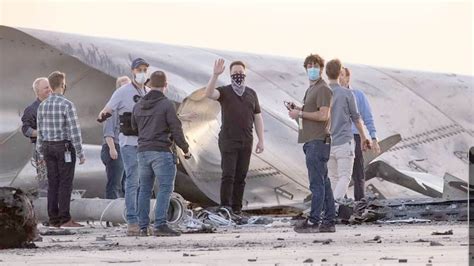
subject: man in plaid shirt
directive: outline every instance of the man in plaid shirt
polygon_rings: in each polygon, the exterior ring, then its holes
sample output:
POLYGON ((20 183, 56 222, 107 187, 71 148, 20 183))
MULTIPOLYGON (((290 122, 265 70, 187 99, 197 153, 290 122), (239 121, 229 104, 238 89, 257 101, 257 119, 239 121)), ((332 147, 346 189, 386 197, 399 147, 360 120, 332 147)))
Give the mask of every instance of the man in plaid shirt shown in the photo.
POLYGON ((80 127, 78 122, 78 118, 74 104, 63 96, 66 89, 66 74, 56 71, 49 75, 48 79, 53 93, 39 105, 37 116, 37 140, 36 147, 38 154, 40 163, 46 164, 48 175, 48 208, 49 222, 52 226, 73 227, 83 227, 71 219, 70 212, 70 203, 76 160, 76 156, 80 160, 79 164, 83 164, 85 159, 82 147, 82 141, 80 127))

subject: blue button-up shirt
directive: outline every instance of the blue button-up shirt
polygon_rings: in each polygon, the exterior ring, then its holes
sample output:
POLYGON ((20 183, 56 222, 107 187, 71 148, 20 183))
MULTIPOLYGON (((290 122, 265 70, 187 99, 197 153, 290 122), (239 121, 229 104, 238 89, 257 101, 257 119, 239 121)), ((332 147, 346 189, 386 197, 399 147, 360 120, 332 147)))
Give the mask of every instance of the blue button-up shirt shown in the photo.
MULTIPOLYGON (((350 88, 353 93, 355 97, 358 109, 358 110, 365 125, 370 134, 371 138, 376 138, 376 130, 372 113, 370 105, 366 96, 362 91, 357 89, 353 89, 351 86, 350 88)), ((352 130, 354 134, 359 134, 358 130, 357 129, 353 123, 352 126, 352 130)))

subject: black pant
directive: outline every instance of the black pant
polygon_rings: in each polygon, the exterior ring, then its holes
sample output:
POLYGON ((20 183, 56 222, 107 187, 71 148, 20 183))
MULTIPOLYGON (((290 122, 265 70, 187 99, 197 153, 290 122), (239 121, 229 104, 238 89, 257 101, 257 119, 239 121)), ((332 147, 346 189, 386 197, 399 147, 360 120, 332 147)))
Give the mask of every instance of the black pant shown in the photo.
POLYGON ((355 155, 352 174, 352 178, 354 186, 354 197, 356 201, 358 201, 365 197, 365 179, 364 164, 364 160, 361 146, 361 142, 360 135, 354 133, 355 147, 355 155))
POLYGON ((222 177, 220 193, 221 206, 231 207, 234 212, 240 212, 242 208, 242 200, 246 182, 245 181, 249 167, 250 159, 252 151, 252 140, 244 141, 239 141, 219 140, 219 146, 221 154, 221 159, 222 177))
POLYGON ((71 220, 70 211, 70 204, 73 182, 76 159, 75 150, 70 142, 66 141, 60 141, 56 142, 44 142, 44 156, 47 168, 48 184, 48 198, 47 196, 49 221, 53 225, 60 225, 71 220), (65 162, 65 153, 68 148, 71 154, 71 162, 65 162))

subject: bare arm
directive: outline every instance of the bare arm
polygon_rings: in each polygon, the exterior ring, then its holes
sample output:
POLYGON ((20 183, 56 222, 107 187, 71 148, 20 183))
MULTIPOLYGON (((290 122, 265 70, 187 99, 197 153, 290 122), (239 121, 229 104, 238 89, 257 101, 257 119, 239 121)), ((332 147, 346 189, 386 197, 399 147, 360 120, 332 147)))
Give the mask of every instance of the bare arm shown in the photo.
POLYGON ((263 118, 261 114, 262 113, 259 113, 254 115, 254 122, 256 131, 258 138, 259 139, 257 144, 256 153, 260 153, 263 152, 264 148, 264 127, 263 118))
POLYGON ((364 127, 361 119, 359 117, 359 119, 355 121, 355 125, 362 139, 367 139, 367 136, 365 132, 363 127, 364 127))
POLYGON ((115 160, 118 158, 118 153, 115 147, 114 139, 112 137, 108 136, 104 138, 109 148, 109 154, 112 159, 115 160))
POLYGON ((120 88, 115 91, 114 92, 111 97, 107 103, 101 111, 98 116, 99 119, 101 119, 103 115, 104 115, 107 113, 111 113, 115 110, 116 111, 121 103, 122 100, 123 90, 120 89, 122 88, 120 88))
POLYGON ((368 150, 366 149, 370 148, 371 143, 368 139, 366 135, 364 130, 364 126, 361 119, 359 117, 354 123, 360 135, 361 139, 361 146, 363 151, 368 150))
POLYGON ((225 62, 223 59, 219 59, 215 61, 215 62, 213 70, 213 74, 210 79, 206 87, 205 94, 206 92, 206 97, 207 97, 214 100, 218 100, 220 96, 220 92, 215 89, 216 87, 217 80, 220 74, 222 74, 225 68, 224 63, 225 62))
POLYGON ((115 145, 114 140, 112 137, 107 136, 106 138, 105 136, 105 140, 110 150, 111 149, 115 149, 115 145))
POLYGON ((325 106, 319 108, 321 109, 315 112, 302 112, 302 116, 304 120, 305 119, 320 122, 328 121, 330 116, 330 108, 328 107, 323 107, 325 106))

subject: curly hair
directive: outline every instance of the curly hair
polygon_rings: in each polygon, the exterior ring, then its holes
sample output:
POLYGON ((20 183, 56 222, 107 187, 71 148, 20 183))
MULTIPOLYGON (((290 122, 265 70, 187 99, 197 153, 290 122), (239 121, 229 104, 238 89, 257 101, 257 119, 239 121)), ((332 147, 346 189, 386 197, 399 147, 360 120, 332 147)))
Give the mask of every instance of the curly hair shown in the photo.
POLYGON ((325 62, 323 58, 316 54, 311 54, 305 58, 304 63, 303 65, 306 70, 309 63, 313 63, 319 65, 320 69, 322 69, 324 68, 324 64, 325 62))

